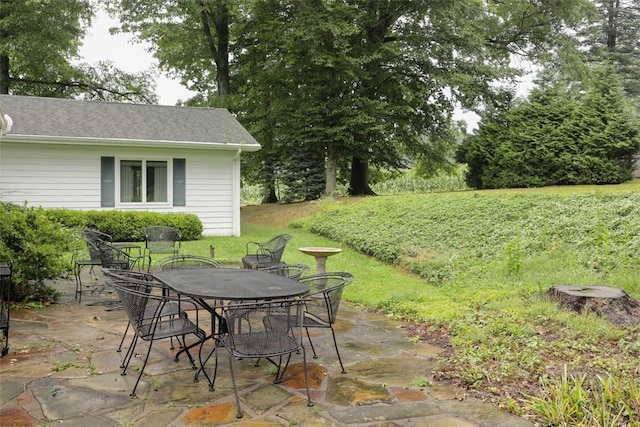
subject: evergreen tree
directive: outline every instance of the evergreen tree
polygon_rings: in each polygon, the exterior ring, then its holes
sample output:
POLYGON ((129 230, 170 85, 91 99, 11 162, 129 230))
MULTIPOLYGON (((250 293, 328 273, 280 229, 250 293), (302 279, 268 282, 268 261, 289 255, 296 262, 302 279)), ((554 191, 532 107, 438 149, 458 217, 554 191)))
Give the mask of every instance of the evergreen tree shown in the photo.
POLYGON ((640 124, 637 117, 625 100, 622 87, 611 66, 599 66, 593 72, 593 77, 586 83, 585 92, 569 88, 562 83, 552 84, 533 90, 527 101, 520 101, 508 109, 501 110, 494 115, 483 117, 478 133, 470 138, 461 156, 469 165, 467 180, 468 185, 477 188, 533 187, 553 185, 594 184, 607 184, 620 183, 631 179, 633 170, 633 157, 640 147, 640 124))

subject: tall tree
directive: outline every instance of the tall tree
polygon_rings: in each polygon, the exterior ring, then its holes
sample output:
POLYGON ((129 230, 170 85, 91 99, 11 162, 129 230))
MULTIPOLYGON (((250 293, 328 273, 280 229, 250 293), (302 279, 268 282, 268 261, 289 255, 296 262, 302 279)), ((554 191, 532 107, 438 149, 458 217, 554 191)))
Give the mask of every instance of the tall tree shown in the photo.
POLYGON ((57 97, 85 97, 95 99, 141 102, 154 102, 158 99, 152 91, 154 84, 154 77, 152 73, 128 74, 116 68, 111 63, 100 63, 94 66, 84 64, 76 66, 71 61, 78 58, 78 48, 94 13, 92 1, 87 0, 3 0, 0 3, 0 93, 57 97))
POLYGON ((605 65, 594 68, 592 78, 581 87, 571 87, 562 82, 549 82, 533 90, 528 100, 516 102, 511 108, 498 110, 495 114, 484 116, 478 133, 470 138, 462 156, 469 167, 466 183, 475 188, 534 187, 555 185, 590 184, 607 184, 620 183, 631 179, 633 168, 633 157, 640 147, 640 123, 623 95, 623 89, 611 65, 605 65))
POLYGON ((600 31, 596 32, 596 38, 592 41, 591 56, 594 60, 611 59, 617 66, 617 72, 621 78, 626 94, 635 100, 640 107, 640 0, 604 0, 597 2, 600 18, 597 22, 600 31))
MULTIPOLYGON (((133 32, 140 40, 150 42, 153 53, 159 63, 160 69, 180 78, 183 85, 189 89, 206 95, 211 103, 221 103, 221 99, 231 94, 229 55, 230 42, 229 33, 233 14, 234 0, 103 0, 110 12, 119 16, 122 25, 113 31, 133 32)), ((201 97, 196 97, 195 102, 199 100, 208 102, 201 97)))
MULTIPOLYGON (((269 179, 275 177, 274 171, 292 168, 292 173, 285 172, 282 176, 293 177, 304 170, 307 178, 324 184, 326 194, 336 189, 337 161, 348 154, 340 151, 352 137, 344 128, 346 120, 350 115, 348 103, 342 102, 341 98, 349 93, 349 85, 354 79, 354 68, 350 63, 348 38, 360 30, 350 21, 350 10, 339 1, 325 7, 322 1, 292 1, 271 0, 251 2, 247 17, 238 28, 236 71, 234 77, 238 82, 238 108, 244 121, 263 145, 263 150, 252 155, 257 175, 269 179), (312 167, 297 167, 300 153, 308 153, 308 159, 319 163, 312 167)), ((274 194, 268 194, 265 201, 276 201, 274 194)), ((273 185, 267 183, 266 187, 273 189, 273 185)))
POLYGON ((519 54, 535 58, 552 50, 559 37, 581 22, 589 0, 517 0, 497 1, 455 0, 203 0, 106 0, 120 14, 124 30, 134 31, 140 38, 151 42, 162 67, 174 71, 188 87, 203 94, 194 101, 220 105, 217 95, 224 95, 217 68, 224 72, 224 62, 218 63, 211 48, 227 41, 234 61, 229 69, 231 96, 225 101, 264 146, 255 156, 248 170, 264 181, 269 190, 264 200, 275 201, 275 178, 294 163, 291 159, 303 143, 305 152, 323 153, 314 158, 325 163, 325 192, 333 191, 338 178, 347 176, 351 194, 370 194, 368 168, 400 167, 407 157, 442 150, 436 145, 451 140, 451 115, 456 105, 478 109, 494 103, 502 91, 501 85, 518 73, 510 65, 511 55, 519 54), (213 29, 208 39, 205 22, 213 29))
POLYGON ((0 4, 0 93, 9 93, 11 85, 20 82, 46 81, 50 82, 72 80, 78 75, 70 64, 70 59, 77 56, 79 43, 93 15, 92 5, 89 0, 66 1, 55 0, 41 1, 3 0, 0 4))

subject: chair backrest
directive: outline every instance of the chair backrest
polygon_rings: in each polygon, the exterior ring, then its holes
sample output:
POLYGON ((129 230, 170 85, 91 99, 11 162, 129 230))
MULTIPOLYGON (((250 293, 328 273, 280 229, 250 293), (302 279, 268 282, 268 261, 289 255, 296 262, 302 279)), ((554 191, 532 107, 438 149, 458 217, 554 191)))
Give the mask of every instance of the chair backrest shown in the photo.
POLYGON ((159 261, 158 265, 162 271, 174 269, 205 268, 220 268, 221 266, 218 262, 211 258, 194 255, 177 255, 165 258, 164 258, 159 261))
POLYGON ((260 251, 262 255, 267 255, 271 257, 272 261, 276 262, 280 262, 284 251, 288 242, 291 240, 292 236, 288 234, 280 234, 265 242, 260 245, 260 251))
POLYGON ((299 279, 300 282, 309 284, 312 292, 306 296, 307 301, 305 310, 307 315, 312 317, 317 320, 329 325, 335 322, 344 289, 353 279, 353 275, 345 272, 330 272, 306 276, 299 279))
POLYGON ((140 281, 151 282, 155 280, 152 274, 131 270, 115 269, 107 268, 103 268, 102 271, 104 275, 112 279, 119 281, 140 281))
POLYGON ((112 237, 108 234, 99 231, 95 229, 86 229, 81 232, 81 237, 85 240, 90 257, 90 261, 101 261, 100 252, 97 246, 97 242, 103 242, 112 243, 112 237))
POLYGON ((222 315, 226 323, 226 327, 229 338, 226 342, 237 355, 249 357, 263 357, 272 356, 294 352, 302 346, 302 335, 301 330, 304 311, 304 301, 300 299, 294 300, 274 300, 254 303, 236 304, 231 304, 223 308, 222 315))
POLYGON ((112 269, 112 268, 130 270, 132 266, 131 264, 131 260, 127 253, 108 242, 100 240, 88 241, 88 243, 93 250, 97 251, 103 268, 112 269))
POLYGON ((149 226, 144 228, 145 240, 145 247, 147 251, 154 252, 160 252, 177 254, 180 245, 181 237, 180 233, 176 228, 165 226, 149 226))
POLYGON ((297 280, 305 274, 309 270, 309 266, 302 264, 293 264, 279 263, 281 264, 271 265, 272 266, 259 267, 260 270, 292 279, 297 280))
POLYGON ((109 285, 114 288, 118 295, 123 306, 123 308, 135 330, 138 332, 141 324, 157 317, 161 311, 160 305, 156 300, 149 304, 150 300, 152 287, 150 283, 132 280, 114 280, 109 282, 109 285))
POLYGON ((106 233, 104 233, 96 229, 85 229, 82 233, 83 237, 87 240, 93 241, 98 240, 100 240, 108 242, 112 242, 112 236, 106 233))

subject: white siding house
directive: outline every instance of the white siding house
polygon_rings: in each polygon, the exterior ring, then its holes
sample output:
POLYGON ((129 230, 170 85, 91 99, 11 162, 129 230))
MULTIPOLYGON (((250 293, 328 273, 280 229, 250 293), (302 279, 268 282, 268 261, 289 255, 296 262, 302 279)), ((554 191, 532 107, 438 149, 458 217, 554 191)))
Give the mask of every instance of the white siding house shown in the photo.
POLYGON ((81 101, 62 99, 0 95, 0 106, 13 122, 10 131, 0 137, 0 200, 50 208, 64 208, 84 210, 102 210, 109 209, 166 212, 183 212, 196 214, 203 224, 205 235, 240 235, 240 156, 243 151, 257 151, 261 146, 227 110, 81 101))

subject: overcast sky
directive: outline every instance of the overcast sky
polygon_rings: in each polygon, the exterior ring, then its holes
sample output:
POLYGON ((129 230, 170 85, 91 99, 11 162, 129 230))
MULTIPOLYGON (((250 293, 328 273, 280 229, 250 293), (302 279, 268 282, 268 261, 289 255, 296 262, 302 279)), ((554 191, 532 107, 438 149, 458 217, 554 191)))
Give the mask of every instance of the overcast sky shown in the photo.
MULTIPOLYGON (((127 72, 134 73, 147 70, 156 63, 151 54, 145 50, 145 45, 131 43, 132 36, 128 34, 109 35, 109 28, 117 25, 117 21, 112 20, 105 12, 99 12, 95 17, 81 48, 80 53, 85 63, 94 64, 99 61, 112 60, 115 66, 127 72)), ((176 81, 161 75, 157 81, 157 87, 156 91, 159 97, 159 103, 163 105, 175 105, 177 100, 185 100, 193 94, 176 81)))

